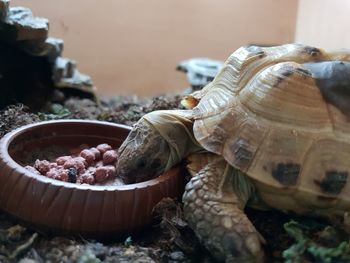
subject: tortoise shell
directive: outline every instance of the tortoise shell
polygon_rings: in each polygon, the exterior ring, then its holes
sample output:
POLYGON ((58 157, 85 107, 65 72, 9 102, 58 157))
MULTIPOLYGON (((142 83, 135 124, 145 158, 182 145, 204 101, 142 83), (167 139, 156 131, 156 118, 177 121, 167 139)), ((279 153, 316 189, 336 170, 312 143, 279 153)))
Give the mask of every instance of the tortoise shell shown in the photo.
POLYGON ((266 202, 282 210, 288 208, 298 212, 301 208, 295 203, 307 200, 309 211, 312 206, 329 208, 337 206, 337 210, 349 210, 350 186, 347 182, 350 170, 350 72, 349 53, 344 51, 329 53, 317 48, 295 44, 273 47, 260 47, 252 46, 240 48, 230 56, 214 80, 197 95, 200 99, 198 105, 193 109, 195 138, 206 150, 223 156, 228 163, 246 174, 255 181, 266 202), (285 201, 275 201, 277 193, 283 198, 287 197, 285 201), (291 206, 286 206, 287 199, 291 206))

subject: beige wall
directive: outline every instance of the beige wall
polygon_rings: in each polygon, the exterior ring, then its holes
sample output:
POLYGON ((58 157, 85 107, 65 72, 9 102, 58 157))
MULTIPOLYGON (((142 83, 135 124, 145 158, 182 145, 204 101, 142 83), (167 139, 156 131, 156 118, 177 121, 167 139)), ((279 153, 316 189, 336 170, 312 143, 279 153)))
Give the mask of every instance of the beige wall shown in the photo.
POLYGON ((122 94, 154 95, 160 93, 180 91, 187 86, 186 77, 174 70, 177 63, 184 59, 197 56, 205 56, 223 60, 238 47, 250 43, 275 44, 293 41, 297 6, 297 0, 282 1, 276 0, 136 0, 58 0, 12 0, 12 6, 19 5, 31 7, 36 16, 48 17, 51 23, 50 35, 65 39, 65 50, 64 55, 76 59, 82 72, 91 75, 101 94, 107 95, 122 94))
POLYGON ((346 48, 350 48, 350 0, 299 0, 296 30, 296 34, 295 38, 297 42, 313 45, 329 49, 346 48))

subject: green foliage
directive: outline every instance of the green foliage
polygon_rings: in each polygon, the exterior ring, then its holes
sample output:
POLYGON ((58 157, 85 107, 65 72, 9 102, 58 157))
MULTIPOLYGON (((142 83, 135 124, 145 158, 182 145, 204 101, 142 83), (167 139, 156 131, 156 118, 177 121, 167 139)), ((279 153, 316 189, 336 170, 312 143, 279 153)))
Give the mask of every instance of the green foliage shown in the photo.
POLYGON ((38 115, 39 119, 44 121, 47 120, 53 120, 62 119, 70 115, 71 113, 68 109, 64 107, 60 104, 54 104, 51 104, 47 112, 39 112, 38 115))
POLYGON ((306 224, 299 223, 292 220, 284 225, 284 229, 290 236, 294 238, 296 242, 283 252, 283 256, 285 259, 285 263, 291 263, 304 262, 309 259, 310 262, 327 263, 331 263, 350 262, 350 247, 349 240, 344 240, 340 232, 330 226, 327 226, 315 233, 313 238, 311 238, 312 232, 319 228, 320 225, 310 224, 311 221, 306 224), (324 245, 327 243, 332 243, 331 247, 324 245))

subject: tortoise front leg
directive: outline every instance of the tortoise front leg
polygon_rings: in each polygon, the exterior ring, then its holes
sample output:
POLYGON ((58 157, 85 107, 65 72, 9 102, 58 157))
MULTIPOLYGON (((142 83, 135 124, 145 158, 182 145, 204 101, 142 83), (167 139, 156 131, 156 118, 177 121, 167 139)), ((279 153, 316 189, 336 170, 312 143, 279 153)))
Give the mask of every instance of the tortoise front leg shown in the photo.
POLYGON ((250 193, 248 182, 243 175, 237 174, 239 173, 225 162, 221 157, 213 155, 209 163, 200 170, 190 181, 187 185, 183 197, 185 217, 189 224, 200 240, 212 254, 217 259, 221 261, 246 263, 259 262, 263 262, 264 253, 261 244, 261 237, 246 215, 243 210, 250 193))

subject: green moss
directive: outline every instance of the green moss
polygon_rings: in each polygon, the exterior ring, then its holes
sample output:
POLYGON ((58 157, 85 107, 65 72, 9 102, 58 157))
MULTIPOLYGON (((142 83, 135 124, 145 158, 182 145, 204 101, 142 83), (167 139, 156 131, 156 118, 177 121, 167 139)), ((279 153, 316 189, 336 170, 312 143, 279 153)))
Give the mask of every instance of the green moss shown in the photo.
POLYGON ((40 120, 53 120, 62 119, 68 117, 71 113, 68 109, 59 104, 51 104, 47 112, 39 112, 38 114, 38 118, 39 116, 40 120))
POLYGON ((296 242, 283 252, 283 258, 285 259, 285 263, 290 263, 305 262, 305 260, 309 260, 310 262, 327 263, 331 263, 350 262, 350 246, 348 237, 344 238, 342 234, 330 226, 323 227, 321 230, 314 232, 321 225, 317 224, 313 224, 312 221, 303 224, 292 220, 284 225, 284 229, 290 236, 294 238, 296 242))

